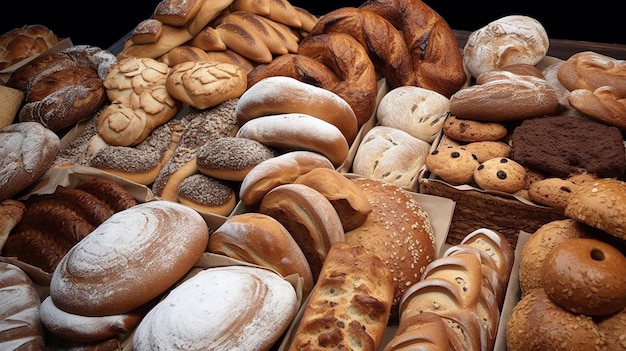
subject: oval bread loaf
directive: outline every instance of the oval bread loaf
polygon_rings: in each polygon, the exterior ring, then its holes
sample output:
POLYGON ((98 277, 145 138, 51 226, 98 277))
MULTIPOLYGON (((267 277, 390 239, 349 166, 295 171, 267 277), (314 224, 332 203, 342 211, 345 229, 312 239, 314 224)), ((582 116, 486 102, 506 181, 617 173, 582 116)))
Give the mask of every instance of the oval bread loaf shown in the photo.
POLYGON ((190 208, 180 204, 163 200, 158 200, 140 204, 113 215, 77 244, 62 258, 52 276, 50 284, 50 295, 55 305, 65 312, 87 316, 99 316, 125 313, 139 307, 158 296, 188 272, 205 250, 208 242, 208 226, 200 214, 190 208))

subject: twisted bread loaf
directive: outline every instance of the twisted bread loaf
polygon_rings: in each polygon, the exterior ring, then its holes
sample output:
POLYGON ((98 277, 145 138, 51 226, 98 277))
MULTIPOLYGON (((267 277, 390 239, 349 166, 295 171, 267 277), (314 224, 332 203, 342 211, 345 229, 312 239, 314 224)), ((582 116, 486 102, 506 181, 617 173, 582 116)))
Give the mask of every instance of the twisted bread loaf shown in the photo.
POLYGON ((416 86, 432 90, 449 97, 466 83, 466 76, 463 66, 461 51, 458 46, 455 35, 446 21, 436 12, 421 0, 367 0, 359 8, 374 12, 386 19, 402 32, 411 58, 416 86))
POLYGON ((343 7, 323 15, 308 35, 312 36, 324 33, 339 32, 351 35, 366 49, 369 56, 376 68, 387 81, 392 88, 414 84, 413 69, 412 62, 406 42, 399 31, 387 20, 375 12, 352 7, 343 7))

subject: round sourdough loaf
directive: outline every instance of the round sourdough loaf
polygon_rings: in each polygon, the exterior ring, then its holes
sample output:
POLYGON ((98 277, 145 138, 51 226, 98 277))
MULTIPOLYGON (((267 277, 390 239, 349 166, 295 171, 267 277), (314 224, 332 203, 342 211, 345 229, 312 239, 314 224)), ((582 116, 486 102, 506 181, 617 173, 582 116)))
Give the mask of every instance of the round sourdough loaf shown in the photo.
POLYGON ((296 292, 292 285, 275 273, 262 268, 247 266, 228 266, 204 269, 172 290, 167 297, 154 307, 145 317, 137 328, 133 337, 133 349, 137 351, 166 349, 171 350, 239 350, 243 351, 256 350, 269 350, 286 330, 294 318, 298 305, 296 292))
POLYGON ((69 313, 87 316, 99 316, 126 313, 150 301, 170 287, 190 270, 205 250, 208 242, 208 226, 200 214, 190 208, 180 204, 163 200, 158 200, 140 204, 113 215, 77 244, 62 258, 52 276, 50 284, 50 295, 56 307, 69 313))
POLYGON ((22 270, 16 266, 10 263, 0 262, 0 299, 2 303, 0 307, 1 324, 0 331, 0 349, 5 350, 41 350, 45 349, 45 332, 39 318, 40 299, 35 287, 27 274, 22 270))
POLYGON ((353 180, 365 193, 373 208, 364 224, 353 230, 345 233, 345 241, 349 243, 360 244, 383 259, 392 272, 395 284, 394 297, 391 313, 391 320, 397 320, 399 313, 399 306, 402 296, 409 286, 418 282, 427 265, 435 259, 436 254, 434 233, 428 215, 410 193, 397 186, 382 181, 365 178, 358 178, 353 180))

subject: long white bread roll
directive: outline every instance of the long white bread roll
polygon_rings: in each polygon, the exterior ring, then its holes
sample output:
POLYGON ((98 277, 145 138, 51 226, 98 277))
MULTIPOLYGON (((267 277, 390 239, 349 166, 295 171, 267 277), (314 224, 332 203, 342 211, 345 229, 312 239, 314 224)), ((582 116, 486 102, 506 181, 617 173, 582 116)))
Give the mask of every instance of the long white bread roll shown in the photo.
POLYGON ((336 167, 340 165, 348 158, 349 146, 346 139, 337 127, 321 119, 303 113, 289 113, 287 114, 267 115, 250 120, 241 126, 237 132, 236 136, 256 140, 270 147, 286 150, 306 150, 319 153, 327 157, 336 167))
POLYGON ((335 125, 342 132, 349 144, 353 142, 358 132, 358 126, 355 113, 348 103, 338 95, 326 89, 286 76, 273 76, 261 80, 249 88, 241 95, 235 111, 238 124, 242 125, 250 120, 261 116, 290 113, 301 113, 313 116, 335 125))

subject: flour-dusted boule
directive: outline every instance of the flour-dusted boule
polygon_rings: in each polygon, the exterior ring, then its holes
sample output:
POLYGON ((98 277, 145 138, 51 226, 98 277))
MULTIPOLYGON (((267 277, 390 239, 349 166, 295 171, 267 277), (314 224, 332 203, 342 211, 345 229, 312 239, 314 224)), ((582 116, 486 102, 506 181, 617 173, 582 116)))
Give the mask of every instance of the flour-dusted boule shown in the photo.
POLYGON ((98 316, 125 313, 143 305, 159 295, 186 274, 204 252, 208 242, 208 226, 201 215, 190 208, 180 204, 163 200, 157 200, 140 204, 115 214, 99 226, 76 245, 62 258, 52 276, 50 284, 50 295, 55 305, 66 312, 88 316, 98 316))
POLYGON ((133 337, 133 349, 137 351, 150 350, 239 350, 243 351, 258 350, 269 350, 286 330, 294 318, 298 305, 296 292, 292 285, 274 272, 262 268, 247 266, 228 266, 204 269, 175 288, 158 304, 148 313, 137 328, 133 337))

